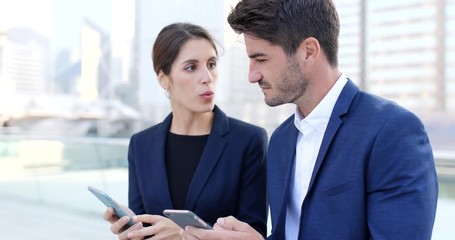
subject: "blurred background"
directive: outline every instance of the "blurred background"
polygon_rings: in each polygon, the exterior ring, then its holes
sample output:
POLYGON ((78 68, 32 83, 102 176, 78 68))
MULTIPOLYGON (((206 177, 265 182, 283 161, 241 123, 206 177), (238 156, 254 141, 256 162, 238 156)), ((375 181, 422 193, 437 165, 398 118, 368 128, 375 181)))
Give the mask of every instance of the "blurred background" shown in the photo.
MULTIPOLYGON (((152 67, 150 53, 155 38, 161 28, 170 23, 186 21, 202 25, 211 31, 224 48, 220 58, 220 77, 217 89, 217 104, 230 115, 266 128, 270 135, 277 125, 295 111, 292 105, 271 108, 264 104, 262 94, 258 87, 247 82, 248 59, 240 39, 231 30, 226 21, 227 14, 238 0, 35 0, 0 0, 0 211, 0 231, 10 239, 115 239, 101 215, 106 208, 86 190, 88 185, 100 188, 122 203, 127 204, 127 150, 129 137, 135 132, 160 122, 170 111, 168 100, 158 84, 152 67)), ((453 239, 455 205, 455 0, 382 0, 335 0, 341 23, 339 62, 341 70, 363 89, 394 101, 416 113, 424 123, 434 150, 440 185, 439 199, 433 239, 453 239)))

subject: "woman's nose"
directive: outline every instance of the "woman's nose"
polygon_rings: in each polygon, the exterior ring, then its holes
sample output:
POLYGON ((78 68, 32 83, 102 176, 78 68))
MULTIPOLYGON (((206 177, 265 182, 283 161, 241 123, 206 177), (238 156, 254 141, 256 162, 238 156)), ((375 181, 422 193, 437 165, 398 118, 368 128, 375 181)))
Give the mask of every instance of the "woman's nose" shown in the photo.
POLYGON ((212 82, 214 77, 214 74, 209 70, 211 69, 205 68, 203 72, 202 79, 202 84, 208 84, 212 82))

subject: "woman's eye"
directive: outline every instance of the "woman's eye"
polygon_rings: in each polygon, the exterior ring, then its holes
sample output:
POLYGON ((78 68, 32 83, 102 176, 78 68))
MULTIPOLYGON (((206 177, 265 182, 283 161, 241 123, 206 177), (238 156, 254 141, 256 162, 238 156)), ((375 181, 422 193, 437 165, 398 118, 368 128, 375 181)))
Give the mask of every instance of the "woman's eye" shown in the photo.
POLYGON ((217 63, 215 62, 212 62, 208 63, 208 68, 211 69, 215 68, 217 65, 217 63))
POLYGON ((195 66, 193 65, 192 65, 185 67, 184 70, 189 71, 194 71, 195 70, 195 66))

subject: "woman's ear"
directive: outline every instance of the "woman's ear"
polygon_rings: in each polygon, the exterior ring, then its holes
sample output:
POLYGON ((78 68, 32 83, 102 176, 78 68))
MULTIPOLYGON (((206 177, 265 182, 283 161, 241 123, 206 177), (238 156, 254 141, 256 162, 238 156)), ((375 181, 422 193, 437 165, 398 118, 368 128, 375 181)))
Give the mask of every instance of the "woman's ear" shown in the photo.
POLYGON ((167 74, 166 76, 162 70, 160 70, 157 76, 157 78, 161 87, 164 89, 167 89, 169 84, 168 83, 168 79, 167 74))

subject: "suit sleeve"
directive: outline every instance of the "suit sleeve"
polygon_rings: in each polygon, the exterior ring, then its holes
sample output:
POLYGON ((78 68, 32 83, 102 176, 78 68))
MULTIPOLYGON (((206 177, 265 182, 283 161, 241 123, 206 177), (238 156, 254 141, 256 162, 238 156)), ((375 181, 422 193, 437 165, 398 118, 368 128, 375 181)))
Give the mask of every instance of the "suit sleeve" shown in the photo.
POLYGON ((243 162, 241 186, 239 196, 239 203, 238 218, 242 221, 246 222, 262 235, 265 236, 267 232, 267 203, 266 180, 266 166, 267 138, 267 134, 263 128, 252 137, 251 142, 243 162))
POLYGON ((145 212, 140 191, 136 172, 137 170, 135 162, 134 146, 135 144, 135 136, 133 136, 130 141, 128 153, 128 179, 129 177, 128 186, 128 204, 130 209, 136 214, 141 214, 145 213, 145 212))
POLYGON ((371 239, 431 239, 432 230, 436 211, 438 188, 437 178, 432 151, 427 135, 422 124, 418 118, 411 113, 403 111, 396 116, 390 119, 384 124, 379 132, 375 141, 367 167, 366 183, 367 199, 367 222, 371 235, 371 239))

